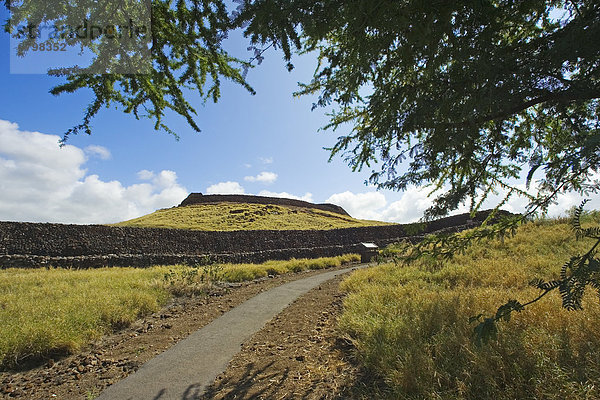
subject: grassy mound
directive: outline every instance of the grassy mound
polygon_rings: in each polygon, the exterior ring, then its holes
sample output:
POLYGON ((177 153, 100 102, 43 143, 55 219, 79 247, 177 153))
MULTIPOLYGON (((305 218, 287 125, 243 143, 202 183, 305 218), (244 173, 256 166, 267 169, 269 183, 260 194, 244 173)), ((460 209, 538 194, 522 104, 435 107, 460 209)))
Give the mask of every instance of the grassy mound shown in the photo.
POLYGON ((272 275, 338 266, 350 262, 360 260, 360 256, 350 254, 336 257, 282 261, 271 261, 261 264, 230 264, 193 267, 181 265, 169 266, 159 266, 143 269, 113 267, 109 268, 82 270, 54 269, 12 269, 0 270, 0 369, 10 368, 32 360, 38 360, 53 354, 65 354, 74 352, 91 341, 107 333, 127 326, 140 317, 158 310, 174 295, 203 294, 212 280, 236 282, 272 275))
POLYGON ((527 284, 534 278, 551 279, 558 277, 561 266, 571 255, 589 250, 591 241, 576 241, 569 224, 563 221, 546 221, 522 226, 515 237, 501 242, 491 241, 473 246, 466 253, 446 262, 421 262, 405 267, 388 264, 356 272, 343 283, 343 288, 349 292, 340 324, 342 330, 355 344, 358 358, 366 370, 382 381, 378 388, 366 388, 364 398, 423 399, 583 399, 600 398, 600 305, 597 297, 590 290, 583 305, 585 311, 571 312, 562 309, 559 293, 552 293, 520 313, 515 313, 509 323, 500 323, 498 341, 478 347, 473 340, 473 324, 468 324, 469 317, 480 314, 491 315, 510 298, 525 302, 538 296, 539 292, 527 284))
POLYGON ((389 224, 384 222, 361 220, 331 212, 321 210, 298 207, 239 203, 219 203, 215 204, 203 204, 159 210, 151 214, 113 225, 118 226, 147 227, 216 231, 251 230, 321 230, 367 226, 385 225, 389 224))

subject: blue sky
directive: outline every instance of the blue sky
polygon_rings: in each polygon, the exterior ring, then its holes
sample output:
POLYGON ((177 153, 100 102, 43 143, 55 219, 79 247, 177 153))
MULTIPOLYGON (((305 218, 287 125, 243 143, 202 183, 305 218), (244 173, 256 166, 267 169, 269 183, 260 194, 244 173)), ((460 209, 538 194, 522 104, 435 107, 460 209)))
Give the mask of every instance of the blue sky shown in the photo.
MULTIPOLYGON (((11 74, 9 68, 9 37, 4 31, 0 36, 0 141, 0 220, 76 223, 109 223, 135 217, 158 209, 177 205, 190 192, 217 193, 237 192, 296 197, 315 202, 333 202, 344 207, 355 217, 403 222, 416 221, 430 202, 425 191, 413 187, 405 193, 378 191, 363 184, 370 171, 352 172, 339 156, 328 164, 328 152, 322 148, 335 144, 335 138, 345 132, 316 132, 328 121, 324 109, 310 111, 315 99, 308 96, 299 99, 291 97, 299 82, 308 82, 316 65, 315 56, 309 55, 294 58, 295 71, 287 72, 280 53, 267 51, 264 62, 249 72, 248 80, 257 93, 254 97, 237 85, 224 81, 220 102, 203 105, 196 99, 198 115, 196 120, 203 132, 195 133, 180 116, 169 116, 166 123, 180 135, 180 141, 165 133, 154 131, 152 120, 138 120, 115 109, 103 109, 93 120, 93 135, 71 136, 65 148, 58 148, 58 140, 66 130, 79 122, 91 95, 85 90, 56 97, 48 93, 49 89, 63 80, 39 74, 11 74)), ((246 39, 233 35, 228 44, 237 55, 248 45, 246 39)), ((561 203, 561 211, 578 202, 574 196, 561 203)), ((517 201, 508 205, 517 212, 524 203, 517 201)), ((6 9, 0 8, 0 19, 6 19, 6 9)))

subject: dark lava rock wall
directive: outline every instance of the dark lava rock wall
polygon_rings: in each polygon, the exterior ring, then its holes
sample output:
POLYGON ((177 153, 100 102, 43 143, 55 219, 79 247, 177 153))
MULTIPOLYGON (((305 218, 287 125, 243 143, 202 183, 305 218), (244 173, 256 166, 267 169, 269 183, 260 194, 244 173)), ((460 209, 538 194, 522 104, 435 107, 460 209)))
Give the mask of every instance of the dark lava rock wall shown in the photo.
MULTIPOLYGON (((396 225, 339 229, 320 231, 274 230, 219 232, 149 228, 113 227, 98 225, 76 225, 36 223, 0 222, 0 268, 20 267, 31 268, 50 265, 64 267, 85 268, 107 266, 130 266, 143 267, 159 264, 169 264, 181 262, 192 263, 200 262, 206 256, 225 262, 259 262, 271 259, 288 259, 294 257, 305 257, 309 258, 338 255, 358 251, 360 242, 374 242, 381 246, 404 239, 419 240, 409 225, 396 225)), ((478 225, 488 213, 480 212, 473 220, 466 214, 448 217, 428 223, 425 229, 418 235, 445 230, 457 231, 478 225)))
POLYGON ((271 205, 292 206, 319 209, 347 216, 350 216, 343 208, 337 205, 327 203, 321 204, 314 204, 306 201, 284 198, 280 198, 249 195, 204 195, 201 193, 191 193, 179 206, 179 207, 197 204, 202 204, 226 202, 260 204, 271 205))

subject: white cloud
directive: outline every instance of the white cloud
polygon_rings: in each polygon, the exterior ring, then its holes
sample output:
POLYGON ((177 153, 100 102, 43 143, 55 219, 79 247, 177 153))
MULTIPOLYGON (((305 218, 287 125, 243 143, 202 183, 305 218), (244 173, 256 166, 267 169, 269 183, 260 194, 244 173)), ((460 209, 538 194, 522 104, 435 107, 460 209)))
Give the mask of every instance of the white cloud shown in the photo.
MULTIPOLYGON (((555 204, 551 204, 548 209, 548 215, 552 217, 566 215, 566 211, 574 206, 578 206, 585 197, 573 192, 569 192, 558 196, 555 204)), ((528 203, 527 198, 516 196, 511 197, 507 203, 502 208, 508 211, 516 213, 524 212, 528 203)), ((491 196, 484 204, 484 208, 490 208, 494 206, 504 199, 507 191, 499 191, 499 193, 491 196)), ((600 209, 600 196, 591 194, 588 198, 591 200, 586 204, 586 209, 600 209)), ((525 183, 521 183, 514 186, 523 191, 527 191, 525 183)), ((600 179, 600 172, 592 176, 592 180, 596 180, 600 179)), ((528 192, 531 194, 536 194, 532 183, 532 187, 528 192)), ((520 181, 524 182, 524 178, 520 181)))
POLYGON ((342 207, 351 215, 356 218, 363 219, 381 219, 381 209, 386 206, 387 202, 384 194, 377 192, 369 192, 356 194, 349 191, 335 194, 327 198, 326 202, 335 204, 342 207))
POLYGON ((175 186, 177 181, 177 174, 173 171, 167 170, 163 170, 155 176, 152 181, 155 186, 159 188, 163 189, 175 186))
MULTIPOLYGON (((406 223, 418 221, 423 215, 424 211, 433 204, 433 199, 436 193, 428 198, 429 190, 425 188, 410 187, 403 192, 400 199, 388 205, 384 194, 379 192, 353 193, 349 191, 332 195, 325 201, 342 206, 353 217, 363 219, 371 219, 391 222, 406 223)), ((575 193, 568 193, 559 196, 556 204, 550 205, 548 214, 552 217, 564 215, 566 211, 572 207, 580 204, 583 198, 575 193)), ((501 209, 516 213, 524 212, 528 202, 526 198, 513 196, 501 209)), ((500 192, 499 194, 490 196, 483 205, 482 209, 494 208, 503 198, 506 192, 500 192)), ((587 209, 600 209, 600 196, 593 196, 586 206, 587 209)), ((462 205, 451 214, 468 212, 468 206, 462 205)), ((525 185, 521 183, 518 187, 524 190, 525 185)))
POLYGON ((287 198, 301 200, 309 202, 313 202, 313 197, 312 193, 308 192, 307 192, 302 196, 298 196, 285 192, 273 192, 265 190, 258 192, 259 197, 260 196, 272 197, 283 198, 287 198))
POLYGON ((140 180, 149 180, 153 179, 155 175, 153 171, 150 171, 145 169, 138 172, 137 175, 140 180))
MULTIPOLYGON (((383 221, 404 223, 415 222, 421 219, 426 209, 433 205, 433 201, 435 194, 428 198, 431 189, 427 188, 419 188, 412 186, 402 193, 402 197, 398 200, 393 202, 383 209, 380 214, 380 219, 383 221)), ((450 214, 457 214, 469 211, 467 206, 462 205, 457 209, 450 214)))
POLYGON ((160 188, 167 188, 172 187, 176 185, 177 177, 176 173, 174 171, 166 170, 162 170, 157 174, 153 171, 145 170, 146 169, 138 171, 137 175, 140 180, 146 181, 150 181, 155 187, 160 188))
POLYGON ((91 156, 94 156, 98 157, 103 160, 107 160, 111 158, 111 152, 106 148, 102 146, 96 145, 92 145, 88 146, 84 149, 85 153, 91 156))
POLYGON ((250 182, 258 182, 266 184, 270 184, 275 182, 277 180, 278 176, 276 173, 263 171, 256 176, 248 176, 244 177, 244 180, 250 182))
POLYGON ((260 162, 264 164, 272 164, 274 160, 273 159, 272 157, 259 157, 260 162))
MULTIPOLYGON (((89 146, 84 150, 70 144, 60 148, 58 144, 59 136, 33 132, 21 131, 16 123, 0 120, 0 201, 0 220, 41 222, 82 223, 107 223, 120 221, 143 215, 160 208, 169 207, 177 204, 187 196, 187 190, 177 183, 176 173, 169 171, 162 171, 155 176, 149 171, 139 171, 138 178, 153 181, 125 186, 118 181, 104 181, 97 175, 88 173, 85 168, 86 154, 90 154, 89 146)), ((102 148, 98 146, 92 153, 102 157, 102 148)))
POLYGON ((431 198, 427 197, 428 191, 414 187, 409 187, 403 194, 400 200, 393 202, 381 212, 381 220, 393 222, 414 222, 418 220, 423 216, 423 212, 434 203, 431 198))
POLYGON ((237 182, 228 181, 226 182, 222 182, 209 186, 206 190, 206 194, 244 194, 245 192, 244 188, 237 182))

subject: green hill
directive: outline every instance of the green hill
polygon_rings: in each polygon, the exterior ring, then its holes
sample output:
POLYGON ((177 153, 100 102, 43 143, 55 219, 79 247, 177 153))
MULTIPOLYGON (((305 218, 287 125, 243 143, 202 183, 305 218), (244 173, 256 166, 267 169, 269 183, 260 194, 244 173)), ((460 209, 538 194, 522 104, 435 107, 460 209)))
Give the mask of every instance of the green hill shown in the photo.
POLYGON ((115 226, 124 226, 219 231, 248 230, 322 230, 368 226, 389 225, 389 223, 377 221, 361 220, 332 212, 311 208, 290 206, 238 203, 221 202, 223 203, 199 204, 162 209, 144 216, 112 225, 115 226))

